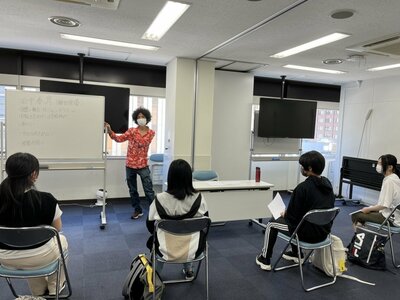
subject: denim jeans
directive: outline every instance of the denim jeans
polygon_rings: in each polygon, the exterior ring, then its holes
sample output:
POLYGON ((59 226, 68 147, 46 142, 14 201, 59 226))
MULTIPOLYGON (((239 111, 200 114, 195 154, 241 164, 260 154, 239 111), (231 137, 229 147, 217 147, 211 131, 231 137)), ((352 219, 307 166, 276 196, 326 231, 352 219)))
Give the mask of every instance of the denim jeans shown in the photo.
POLYGON ((147 167, 140 169, 135 169, 126 167, 126 177, 127 183, 129 190, 132 206, 136 212, 142 212, 142 207, 141 209, 139 195, 137 189, 137 175, 139 175, 141 179, 143 188, 144 190, 145 196, 149 204, 154 200, 154 194, 152 181, 150 172, 149 167, 147 167))

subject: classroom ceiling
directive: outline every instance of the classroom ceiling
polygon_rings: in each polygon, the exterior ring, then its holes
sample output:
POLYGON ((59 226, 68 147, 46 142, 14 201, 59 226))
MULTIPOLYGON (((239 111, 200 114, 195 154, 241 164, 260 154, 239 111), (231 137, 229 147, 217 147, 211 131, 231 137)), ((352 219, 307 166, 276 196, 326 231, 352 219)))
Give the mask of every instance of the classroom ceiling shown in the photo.
POLYGON ((90 0, 94 3, 109 4, 115 7, 107 8, 72 3, 86 0, 0 0, 0 47, 74 55, 82 53, 89 57, 158 65, 165 65, 175 57, 214 60, 217 68, 251 72, 258 76, 277 78, 285 74, 287 79, 292 80, 337 84, 352 82, 359 84, 364 80, 373 78, 400 75, 400 68, 376 72, 367 71, 368 68, 400 63, 400 37, 399 0, 239 0, 185 0, 192 5, 186 12, 158 42, 140 39, 166 0, 119 0, 90 0), (270 55, 324 36, 334 32, 346 33, 352 36, 336 42, 281 59, 271 58, 270 55), (160 47, 157 51, 140 50, 80 42, 62 39, 59 33, 65 33, 140 44, 152 45, 160 47), (346 74, 328 74, 282 68, 288 64, 344 71, 346 74), (76 28, 62 27, 52 23, 47 19, 53 16, 63 16, 78 20, 82 24, 76 28), (350 10, 355 14, 349 19, 333 19, 331 14, 341 10, 350 10), (342 60, 342 64, 324 64, 323 60, 342 60))

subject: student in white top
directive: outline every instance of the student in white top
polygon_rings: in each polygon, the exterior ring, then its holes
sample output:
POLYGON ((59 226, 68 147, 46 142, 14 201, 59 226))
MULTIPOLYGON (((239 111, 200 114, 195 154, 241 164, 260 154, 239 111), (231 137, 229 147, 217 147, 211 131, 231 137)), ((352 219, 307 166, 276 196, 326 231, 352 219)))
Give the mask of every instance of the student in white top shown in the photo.
MULTIPOLYGON (((395 156, 390 154, 380 156, 376 166, 376 172, 383 174, 384 177, 381 190, 377 204, 372 206, 362 208, 360 212, 351 215, 353 226, 355 229, 357 225, 362 225, 366 222, 381 223, 387 218, 395 207, 400 204, 400 172, 397 168, 397 160, 395 156)), ((400 226, 400 212, 396 211, 394 214, 394 218, 389 221, 395 226, 400 226)))
MULTIPOLYGON (((154 231, 154 224, 156 220, 167 219, 179 219, 208 216, 208 212, 207 205, 201 193, 194 189, 192 182, 192 171, 190 166, 185 160, 177 159, 172 162, 169 168, 167 182, 168 184, 167 191, 157 195, 150 206, 147 224, 147 228, 152 235, 154 231)), ((190 241, 190 248, 179 246, 180 241, 175 240, 171 243, 171 237, 166 236, 164 232, 157 232, 158 240, 156 243, 156 252, 158 256, 171 260, 182 261, 182 257, 192 258, 197 257, 198 245, 203 242, 199 233, 189 237, 190 241)), ((183 271, 186 279, 192 279, 194 276, 193 268, 191 263, 185 263, 183 271)), ((162 268, 162 264, 157 263, 157 271, 161 272, 162 268)), ((152 241, 152 236, 148 241, 147 246, 151 249, 152 241)))

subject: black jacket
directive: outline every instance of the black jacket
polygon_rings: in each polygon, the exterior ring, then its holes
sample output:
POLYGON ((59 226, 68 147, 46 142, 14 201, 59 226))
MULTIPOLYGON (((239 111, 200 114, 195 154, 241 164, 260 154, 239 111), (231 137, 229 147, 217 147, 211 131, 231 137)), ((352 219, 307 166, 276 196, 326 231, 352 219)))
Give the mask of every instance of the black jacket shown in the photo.
MULTIPOLYGON (((308 211, 315 209, 325 209, 334 207, 335 197, 330 181, 326 177, 309 176, 306 180, 298 185, 294 190, 292 195, 285 215, 285 219, 288 225, 290 234, 291 232, 292 234, 303 217, 308 211)), ((314 243, 324 240, 331 229, 332 223, 325 226, 317 226, 310 223, 306 222, 298 233, 300 240, 307 242, 314 243)))

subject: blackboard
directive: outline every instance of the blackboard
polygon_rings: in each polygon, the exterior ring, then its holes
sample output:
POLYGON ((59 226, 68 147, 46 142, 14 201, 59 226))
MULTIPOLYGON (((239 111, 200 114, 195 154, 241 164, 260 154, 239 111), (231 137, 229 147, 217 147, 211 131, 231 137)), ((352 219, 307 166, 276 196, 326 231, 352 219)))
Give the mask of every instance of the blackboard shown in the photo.
POLYGON ((6 90, 6 145, 7 157, 16 152, 29 152, 41 160, 101 160, 103 156, 104 124, 104 96, 93 96, 38 92, 14 91, 6 90))

